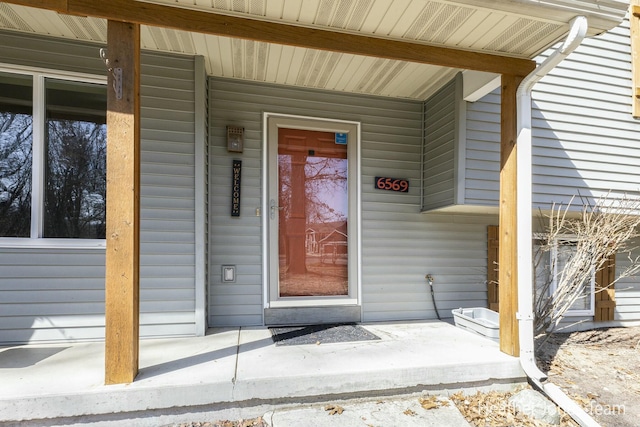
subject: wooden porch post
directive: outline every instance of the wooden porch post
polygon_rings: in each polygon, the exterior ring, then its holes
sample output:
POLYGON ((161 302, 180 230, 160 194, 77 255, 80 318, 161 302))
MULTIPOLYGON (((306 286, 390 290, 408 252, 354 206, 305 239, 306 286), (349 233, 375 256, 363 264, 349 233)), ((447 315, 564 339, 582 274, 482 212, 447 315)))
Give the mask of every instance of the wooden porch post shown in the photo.
POLYGON ((631 51, 632 71, 632 113, 634 118, 640 118, 640 0, 631 0, 630 7, 630 14, 629 18, 630 22, 631 51))
POLYGON ((513 356, 519 356, 519 335, 516 313, 518 305, 517 256, 517 223, 516 219, 517 195, 517 168, 516 164, 517 118, 517 112, 516 91, 523 78, 513 75, 502 74, 501 108, 501 131, 500 168, 499 245, 499 310, 500 332, 500 351, 513 356))
POLYGON ((129 383, 133 381, 138 371, 139 311, 139 222, 140 200, 140 107, 139 95, 140 79, 140 25, 114 21, 108 21, 107 50, 108 65, 111 69, 108 74, 107 121, 107 213, 106 236, 106 281, 105 384, 129 383), (114 78, 121 73, 121 85, 114 78))

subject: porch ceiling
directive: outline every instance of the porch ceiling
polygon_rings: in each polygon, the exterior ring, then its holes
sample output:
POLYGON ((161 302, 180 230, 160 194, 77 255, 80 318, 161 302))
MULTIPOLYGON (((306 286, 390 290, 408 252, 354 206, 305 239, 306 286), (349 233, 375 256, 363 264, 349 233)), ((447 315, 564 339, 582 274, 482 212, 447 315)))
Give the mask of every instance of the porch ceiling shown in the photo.
MULTIPOLYGON (((629 2, 621 0, 548 0, 544 2, 533 0, 458 0, 454 1, 442 0, 145 0, 150 3, 310 28, 422 44, 529 60, 563 37, 568 30, 568 23, 575 15, 584 14, 589 18, 591 35, 613 28, 622 20, 629 2)), ((291 40, 292 46, 261 41, 259 34, 251 40, 142 25, 142 47, 146 49, 204 56, 209 75, 330 90, 423 100, 430 96, 460 69, 295 46, 299 41, 291 40)), ((107 30, 106 19, 75 16, 14 4, 0 3, 0 28, 17 31, 105 43, 107 30)), ((31 1, 15 2, 38 5, 31 1)))

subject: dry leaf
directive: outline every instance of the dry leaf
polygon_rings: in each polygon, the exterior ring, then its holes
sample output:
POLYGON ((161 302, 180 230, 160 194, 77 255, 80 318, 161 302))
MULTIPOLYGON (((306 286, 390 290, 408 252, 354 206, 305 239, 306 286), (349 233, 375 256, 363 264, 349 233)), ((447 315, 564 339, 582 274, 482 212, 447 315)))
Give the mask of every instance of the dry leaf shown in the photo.
POLYGON ((419 402, 424 409, 429 410, 434 409, 439 407, 439 405, 436 397, 435 396, 431 396, 426 398, 421 398, 420 397, 419 402))
POLYGON ((404 411, 404 414, 410 416, 416 416, 417 414, 417 413, 410 409, 408 409, 404 411))
POLYGON ((344 408, 338 405, 328 405, 324 407, 325 411, 329 411, 329 415, 341 414, 344 412, 344 408))
POLYGON ((423 408, 427 410, 429 410, 434 409, 438 407, 438 405, 432 402, 423 402, 422 405, 423 408))

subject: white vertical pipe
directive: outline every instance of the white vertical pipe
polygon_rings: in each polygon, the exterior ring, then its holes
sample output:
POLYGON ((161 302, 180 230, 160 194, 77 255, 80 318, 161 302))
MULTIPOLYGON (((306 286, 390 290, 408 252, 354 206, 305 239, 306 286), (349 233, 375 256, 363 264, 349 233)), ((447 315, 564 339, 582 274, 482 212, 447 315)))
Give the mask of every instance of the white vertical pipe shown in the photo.
POLYGON ((596 427, 600 425, 555 385, 551 383, 546 383, 547 376, 536 366, 534 350, 534 323, 533 300, 534 296, 532 250, 532 148, 531 93, 534 85, 580 45, 588 30, 587 19, 583 16, 577 16, 571 22, 571 28, 564 43, 522 81, 517 92, 517 226, 518 310, 517 317, 519 325, 520 359, 524 371, 544 392, 551 399, 570 415, 582 426, 596 427))

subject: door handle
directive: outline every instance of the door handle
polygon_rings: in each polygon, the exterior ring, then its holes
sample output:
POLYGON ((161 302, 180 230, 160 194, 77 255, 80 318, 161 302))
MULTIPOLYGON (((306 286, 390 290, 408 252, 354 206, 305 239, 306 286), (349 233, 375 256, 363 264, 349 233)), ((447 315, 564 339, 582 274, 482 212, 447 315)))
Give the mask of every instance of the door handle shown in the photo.
POLYGON ((284 207, 278 206, 276 205, 276 201, 273 199, 271 199, 270 202, 270 217, 271 219, 275 219, 277 210, 278 211, 284 209, 284 207))

